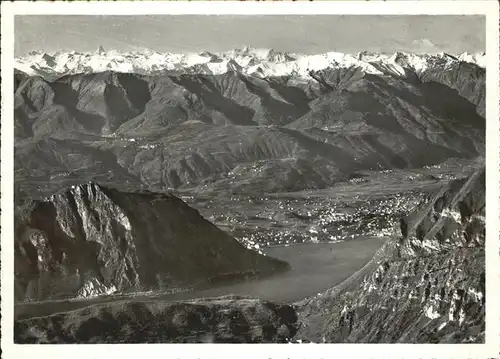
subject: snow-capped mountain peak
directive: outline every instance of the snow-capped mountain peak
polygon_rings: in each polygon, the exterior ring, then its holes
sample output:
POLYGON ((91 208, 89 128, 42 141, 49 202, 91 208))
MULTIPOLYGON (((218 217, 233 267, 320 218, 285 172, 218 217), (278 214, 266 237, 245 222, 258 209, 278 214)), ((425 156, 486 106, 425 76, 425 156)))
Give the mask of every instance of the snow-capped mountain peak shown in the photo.
POLYGON ((106 51, 104 49, 102 45, 101 45, 96 52, 97 54, 101 55, 105 55, 106 51))
POLYGON ((409 70, 420 73, 430 66, 447 66, 460 61, 473 63, 484 68, 486 64, 485 53, 451 55, 443 53, 433 55, 398 52, 393 54, 374 53, 365 51, 357 54, 348 54, 334 51, 320 54, 303 54, 279 52, 273 49, 265 49, 246 47, 221 53, 202 52, 196 53, 162 53, 151 50, 124 53, 112 50, 107 52, 101 45, 96 52, 83 53, 74 51, 53 53, 31 52, 26 56, 15 59, 15 68, 30 75, 55 76, 86 72, 100 72, 110 70, 121 72, 154 73, 161 71, 176 71, 192 73, 219 74, 231 71, 236 71, 247 75, 260 77, 281 76, 294 76, 302 78, 309 78, 309 72, 334 67, 346 68, 357 67, 368 73, 402 76, 409 70))

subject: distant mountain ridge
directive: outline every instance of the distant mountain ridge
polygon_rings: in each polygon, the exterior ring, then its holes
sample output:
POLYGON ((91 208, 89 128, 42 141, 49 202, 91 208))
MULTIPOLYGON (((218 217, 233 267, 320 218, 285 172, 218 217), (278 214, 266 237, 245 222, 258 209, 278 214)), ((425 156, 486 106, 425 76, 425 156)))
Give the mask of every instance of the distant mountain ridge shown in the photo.
POLYGON ((371 74, 358 67, 325 69, 309 73, 310 79, 298 81, 288 76, 259 78, 232 71, 218 75, 196 74, 167 74, 145 75, 109 71, 98 73, 67 75, 52 81, 38 76, 28 76, 20 71, 15 71, 15 122, 17 179, 36 180, 37 186, 47 179, 85 174, 85 180, 105 181, 115 177, 156 190, 203 185, 218 189, 279 191, 328 186, 357 170, 368 169, 412 168, 439 163, 449 158, 473 158, 484 154, 485 122, 485 69, 470 63, 453 60, 449 67, 434 67, 419 75, 410 71, 404 76, 371 74))
POLYGON ((159 72, 190 73, 218 75, 231 71, 235 71, 250 76, 263 78, 273 76, 290 76, 299 79, 310 79, 309 73, 330 68, 359 68, 368 73, 380 75, 385 74, 404 76, 409 70, 419 74, 436 67, 445 68, 462 62, 471 63, 483 68, 486 66, 486 53, 465 53, 453 55, 444 53, 430 55, 399 52, 392 54, 374 53, 365 51, 355 54, 349 54, 333 51, 315 55, 280 52, 270 49, 244 48, 221 53, 202 52, 198 53, 163 53, 147 50, 139 52, 130 52, 106 51, 101 47, 95 52, 60 52, 50 53, 33 51, 26 56, 15 58, 15 68, 31 75, 36 75, 48 78, 54 78, 69 74, 114 71, 126 73, 154 74, 159 72))

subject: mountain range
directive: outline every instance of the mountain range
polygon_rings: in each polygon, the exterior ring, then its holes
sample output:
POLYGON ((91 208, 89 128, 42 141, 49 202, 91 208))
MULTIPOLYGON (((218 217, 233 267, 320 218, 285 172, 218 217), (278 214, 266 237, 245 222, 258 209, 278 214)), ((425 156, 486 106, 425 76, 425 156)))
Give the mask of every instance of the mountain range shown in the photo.
POLYGON ((128 292, 167 290, 251 276, 267 275, 288 269, 288 264, 244 247, 285 243, 266 232, 271 228, 282 235, 293 222, 297 230, 315 242, 330 238, 328 228, 347 241, 366 230, 378 237, 391 236, 372 261, 340 285, 292 305, 275 304, 247 298, 203 299, 180 303, 124 300, 44 316, 35 302, 32 315, 16 318, 15 333, 17 342, 179 342, 194 341, 283 342, 294 340, 324 342, 484 342, 484 229, 485 177, 484 166, 486 121, 485 54, 376 54, 372 53, 303 55, 249 48, 222 53, 164 54, 151 51, 124 54, 100 48, 96 53, 32 53, 15 61, 14 90, 16 232, 15 236, 16 300, 45 300, 61 309, 59 299, 128 292), (209 222, 179 198, 183 194, 210 216, 220 210, 234 237, 209 222), (261 236, 258 243, 236 238, 239 229, 242 237, 261 236), (335 194, 346 198, 340 209, 335 194), (387 229, 399 216, 399 227, 387 229))
MULTIPOLYGON (((110 181, 145 186, 150 189, 207 187, 219 189, 254 190, 277 191, 324 187, 346 178, 355 171, 365 169, 413 168, 439 163, 451 157, 470 158, 484 155, 485 121, 485 68, 447 55, 422 57, 405 54, 390 58, 404 70, 396 71, 374 54, 378 62, 362 62, 369 67, 352 64, 347 67, 338 65, 308 72, 307 78, 297 75, 258 77, 233 70, 221 74, 177 73, 138 74, 109 71, 65 75, 53 80, 15 70, 15 113, 16 158, 18 177, 41 183, 45 179, 67 179, 84 174, 86 180, 110 181), (426 59, 428 67, 417 69, 411 59, 426 59), (115 175, 124 180, 113 181, 115 175)), ((278 61, 287 56, 270 56, 278 61)))
POLYGON ((84 53, 75 51, 50 53, 34 51, 25 56, 15 59, 15 67, 28 74, 55 77, 69 74, 110 71, 130 73, 153 74, 159 72, 189 73, 217 75, 232 71, 256 77, 290 76, 307 79, 310 71, 316 71, 338 67, 342 68, 359 67, 368 73, 379 74, 390 73, 403 76, 409 68, 421 74, 431 67, 447 67, 459 62, 473 63, 484 68, 486 64, 486 53, 468 53, 454 54, 440 53, 432 55, 398 52, 393 54, 366 52, 351 54, 336 52, 330 52, 319 54, 304 54, 280 52, 272 49, 263 49, 248 47, 221 53, 202 52, 198 53, 162 53, 150 50, 124 53, 117 51, 106 51, 101 45, 95 53, 84 53))

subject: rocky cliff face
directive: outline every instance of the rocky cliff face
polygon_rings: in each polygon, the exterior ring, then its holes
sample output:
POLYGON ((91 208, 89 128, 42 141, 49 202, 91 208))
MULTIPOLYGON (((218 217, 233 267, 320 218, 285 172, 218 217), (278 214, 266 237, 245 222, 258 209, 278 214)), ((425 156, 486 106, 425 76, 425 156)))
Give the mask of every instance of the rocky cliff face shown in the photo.
POLYGON ((297 317, 293 308, 287 305, 279 305, 254 299, 223 297, 223 298, 199 300, 181 303, 171 303, 160 301, 134 302, 118 302, 102 306, 93 306, 70 312, 56 314, 46 317, 40 317, 17 321, 14 330, 16 343, 201 343, 262 343, 285 342, 297 332, 297 317))
POLYGON ((116 292, 173 289, 222 280, 264 275, 289 268, 286 263, 266 257, 245 248, 227 234, 201 217, 199 213, 175 196, 149 193, 127 193, 91 183, 72 187, 43 200, 30 201, 18 206, 15 221, 15 280, 17 301, 41 300, 65 297, 85 297, 116 292))
POLYGON ((472 174, 468 179, 454 181, 431 197, 411 215, 401 220, 400 237, 386 244, 365 268, 347 282, 301 304, 301 317, 304 324, 298 337, 314 341, 339 342, 388 342, 451 343, 484 342, 485 325, 485 247, 485 169, 472 174))

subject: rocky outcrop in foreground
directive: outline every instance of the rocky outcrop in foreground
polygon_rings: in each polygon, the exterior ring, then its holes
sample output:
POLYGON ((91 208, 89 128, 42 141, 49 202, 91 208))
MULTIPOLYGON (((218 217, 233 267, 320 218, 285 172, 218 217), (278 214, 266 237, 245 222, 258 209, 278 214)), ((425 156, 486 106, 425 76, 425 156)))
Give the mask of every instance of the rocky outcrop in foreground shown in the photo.
POLYGON ((379 342, 434 343, 484 343, 485 318, 485 169, 475 173, 467 179, 454 181, 429 198, 427 202, 406 218, 401 220, 401 236, 387 243, 364 269, 345 283, 301 304, 299 320, 304 322, 297 338, 319 342, 340 342, 373 343, 379 342))
POLYGON ((17 321, 14 329, 16 343, 187 343, 199 342, 214 343, 220 342, 229 343, 261 343, 284 342, 296 333, 297 327, 295 311, 290 306, 274 304, 254 299, 226 297, 214 299, 198 300, 182 303, 170 303, 159 301, 137 302, 116 302, 109 305, 89 307, 75 311, 17 321))
POLYGON ((128 193, 90 183, 73 187, 43 200, 31 201, 18 206, 15 221, 15 296, 17 301, 38 300, 78 297, 87 297, 118 292, 131 292, 155 290, 172 290, 215 282, 267 275, 287 269, 288 264, 247 249, 230 236, 205 219, 195 210, 173 195, 146 193, 128 193))

